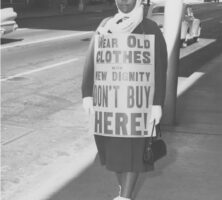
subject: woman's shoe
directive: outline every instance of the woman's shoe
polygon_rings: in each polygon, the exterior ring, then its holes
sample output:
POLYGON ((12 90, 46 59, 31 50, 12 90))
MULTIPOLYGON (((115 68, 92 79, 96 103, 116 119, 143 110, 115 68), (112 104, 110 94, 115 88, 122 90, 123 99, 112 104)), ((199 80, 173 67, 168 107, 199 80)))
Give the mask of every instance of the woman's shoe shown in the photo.
POLYGON ((114 200, 131 200, 131 199, 119 196, 113 199, 114 200))
POLYGON ((119 197, 121 194, 121 185, 119 185, 119 197))

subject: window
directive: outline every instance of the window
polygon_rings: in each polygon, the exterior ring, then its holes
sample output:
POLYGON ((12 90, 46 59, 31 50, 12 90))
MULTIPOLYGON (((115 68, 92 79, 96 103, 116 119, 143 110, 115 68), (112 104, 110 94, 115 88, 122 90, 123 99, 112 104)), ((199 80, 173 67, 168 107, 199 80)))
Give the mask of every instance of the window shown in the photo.
POLYGON ((164 7, 162 6, 160 7, 155 7, 152 12, 153 14, 158 13, 164 13, 164 7))

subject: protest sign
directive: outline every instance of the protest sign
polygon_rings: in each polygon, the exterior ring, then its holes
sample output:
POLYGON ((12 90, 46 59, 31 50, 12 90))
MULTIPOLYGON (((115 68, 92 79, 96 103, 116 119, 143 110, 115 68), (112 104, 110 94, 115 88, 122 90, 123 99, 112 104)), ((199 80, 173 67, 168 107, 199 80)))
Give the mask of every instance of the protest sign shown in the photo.
POLYGON ((149 119, 154 95, 154 70, 155 72, 154 63, 154 35, 124 34, 108 34, 104 35, 95 35, 94 58, 94 75, 93 98, 93 103, 95 112, 93 117, 94 131, 93 129, 94 134, 115 137, 150 137, 153 123, 149 123, 149 119))

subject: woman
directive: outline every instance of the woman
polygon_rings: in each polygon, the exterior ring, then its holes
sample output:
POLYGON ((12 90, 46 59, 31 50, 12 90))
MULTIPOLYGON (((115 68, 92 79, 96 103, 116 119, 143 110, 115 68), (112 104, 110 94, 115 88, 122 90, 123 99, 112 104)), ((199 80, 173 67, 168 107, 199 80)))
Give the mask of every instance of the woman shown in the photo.
MULTIPOLYGON (((152 105, 150 121, 155 121, 155 125, 159 124, 162 114, 162 108, 165 96, 166 78, 167 54, 166 45, 162 34, 157 25, 152 21, 144 17, 144 11, 145 9, 142 0, 116 0, 116 4, 119 12, 113 17, 104 19, 98 28, 95 34, 115 34, 117 33, 155 35, 155 64, 154 69, 155 83, 153 105, 152 105)), ((132 138, 110 137, 95 135, 95 139, 101 164, 106 166, 107 169, 116 173, 120 188, 119 196, 114 199, 117 200, 128 200, 132 199, 132 194, 135 188, 136 183, 140 174, 141 173, 149 171, 153 169, 152 165, 145 162, 143 159, 144 150, 149 138, 132 138)), ((83 75, 82 89, 83 103, 83 107, 88 114, 92 114, 94 112, 93 107, 93 101, 94 69, 94 36, 90 44, 85 63, 83 75)))

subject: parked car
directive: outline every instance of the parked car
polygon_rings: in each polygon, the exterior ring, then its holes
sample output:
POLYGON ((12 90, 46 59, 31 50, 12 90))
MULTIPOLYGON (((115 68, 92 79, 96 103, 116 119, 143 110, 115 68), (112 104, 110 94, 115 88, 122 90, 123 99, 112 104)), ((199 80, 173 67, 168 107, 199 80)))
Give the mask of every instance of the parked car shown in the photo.
MULTIPOLYGON (((181 41, 181 45, 182 47, 186 47, 189 41, 193 40, 191 41, 197 42, 200 36, 201 32, 201 24, 199 19, 195 18, 191 6, 187 4, 184 4, 185 10, 183 17, 182 15, 181 34, 181 38, 180 36, 181 41)), ((149 18, 157 23, 163 33, 164 29, 164 20, 165 4, 164 2, 160 2, 158 3, 154 3, 150 5, 150 7, 148 11, 147 18, 149 18)))
POLYGON ((14 31, 18 28, 18 26, 15 20, 16 16, 17 18, 17 13, 15 12, 13 8, 4 8, 2 9, 1 10, 1 27, 0 32, 1 30, 1 36, 5 34, 7 34, 14 31))

